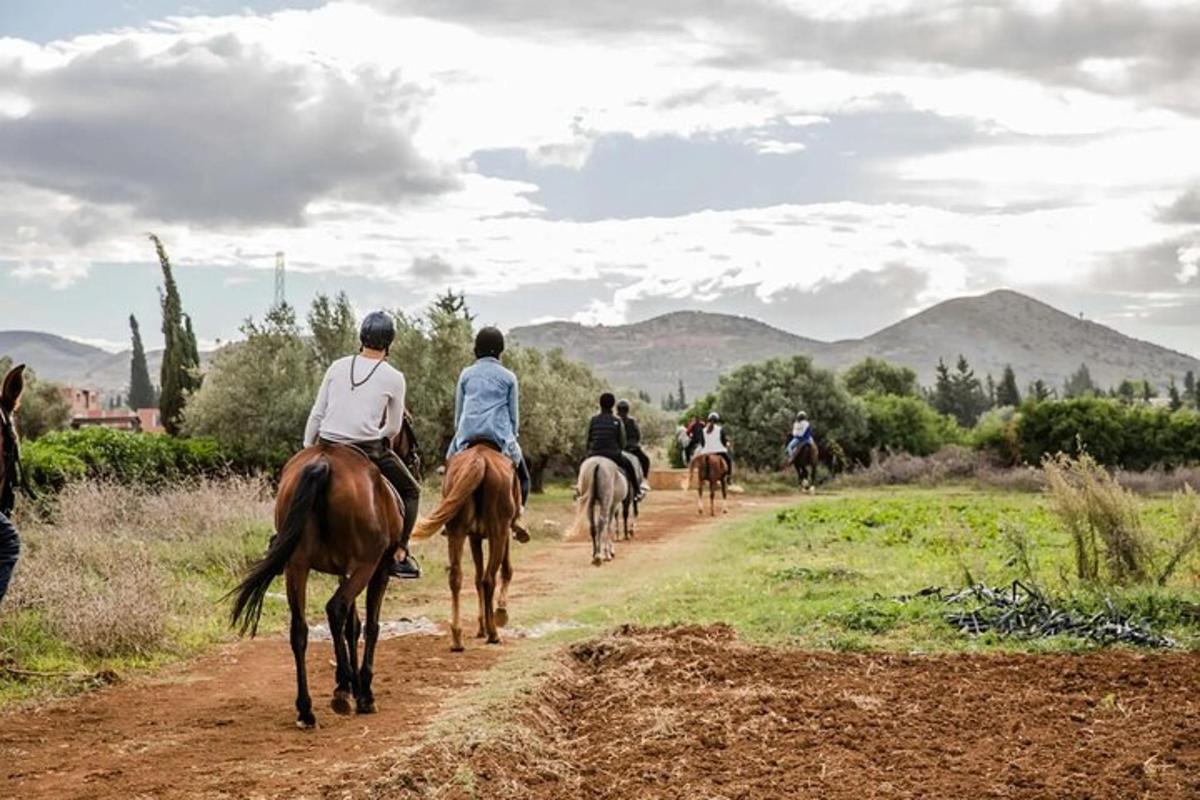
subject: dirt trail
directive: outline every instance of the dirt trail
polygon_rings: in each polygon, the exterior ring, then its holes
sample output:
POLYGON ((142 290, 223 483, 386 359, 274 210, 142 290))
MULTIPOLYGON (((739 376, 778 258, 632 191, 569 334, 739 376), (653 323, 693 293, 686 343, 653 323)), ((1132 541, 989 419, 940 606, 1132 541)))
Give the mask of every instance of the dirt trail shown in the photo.
MULTIPOLYGON (((309 642, 310 686, 321 725, 303 734, 293 727, 294 673, 287 639, 277 636, 230 644, 208 655, 146 679, 135 680, 37 710, 0 716, 0 798, 191 798, 314 797, 344 776, 348 779, 382 753, 413 743, 449 697, 481 680, 508 648, 521 646, 512 636, 498 649, 470 641, 466 654, 451 655, 445 636, 413 635, 382 642, 377 656, 376 689, 380 713, 366 717, 338 717, 328 710, 327 700, 333 684, 329 645, 322 641, 309 642)), ((566 589, 587 569, 588 545, 576 540, 546 547, 523 559, 519 548, 514 551, 516 574, 509 602, 517 625, 523 599, 566 589)), ((661 492, 647 505, 637 539, 619 546, 618 555, 646 548, 712 522, 696 515, 693 494, 661 492)), ((731 516, 762 507, 753 501, 730 499, 731 516)), ((444 585, 443 570, 434 568, 423 583, 444 585)), ((620 560, 605 569, 620 571, 620 560)))

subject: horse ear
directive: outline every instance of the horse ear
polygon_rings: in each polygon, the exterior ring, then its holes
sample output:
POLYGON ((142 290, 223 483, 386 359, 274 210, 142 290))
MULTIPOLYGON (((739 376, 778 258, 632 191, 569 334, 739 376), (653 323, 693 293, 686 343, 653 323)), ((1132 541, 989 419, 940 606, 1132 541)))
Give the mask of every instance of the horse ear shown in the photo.
POLYGON ((0 387, 0 406, 7 414, 16 410, 25 384, 24 378, 25 364, 20 364, 11 369, 4 378, 3 383, 0 387))

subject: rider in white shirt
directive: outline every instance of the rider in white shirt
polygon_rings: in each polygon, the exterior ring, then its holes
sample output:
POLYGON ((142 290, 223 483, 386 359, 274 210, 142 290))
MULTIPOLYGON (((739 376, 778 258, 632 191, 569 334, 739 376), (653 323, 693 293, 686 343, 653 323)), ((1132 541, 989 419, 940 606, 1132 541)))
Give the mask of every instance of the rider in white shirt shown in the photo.
POLYGON ((716 412, 708 414, 707 423, 701 430, 700 434, 701 444, 697 451, 699 455, 717 454, 723 457, 726 462, 728 475, 731 479, 733 470, 731 454, 729 448, 730 442, 721 421, 720 415, 716 412))

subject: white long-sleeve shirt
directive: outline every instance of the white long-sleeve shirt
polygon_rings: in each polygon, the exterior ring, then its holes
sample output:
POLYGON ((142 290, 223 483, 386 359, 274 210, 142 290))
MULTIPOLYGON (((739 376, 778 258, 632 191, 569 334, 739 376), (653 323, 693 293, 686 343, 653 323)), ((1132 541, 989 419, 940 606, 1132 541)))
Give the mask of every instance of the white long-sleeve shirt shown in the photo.
POLYGON ((406 381, 404 375, 387 363, 350 355, 333 362, 326 372, 308 420, 304 436, 304 446, 311 446, 320 438, 342 443, 373 441, 392 437, 401 430, 406 398, 406 381))

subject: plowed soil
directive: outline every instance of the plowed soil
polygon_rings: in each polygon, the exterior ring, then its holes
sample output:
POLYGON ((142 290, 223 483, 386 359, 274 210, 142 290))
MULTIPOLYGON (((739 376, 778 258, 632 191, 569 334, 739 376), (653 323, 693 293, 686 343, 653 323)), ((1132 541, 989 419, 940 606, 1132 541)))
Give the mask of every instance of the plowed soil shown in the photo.
POLYGON ((376 788, 385 796, 465 798, 726 798, 733 800, 785 798, 1200 798, 1200 659, 1193 655, 1142 655, 1118 652, 1077 655, 1006 655, 930 657, 812 653, 751 646, 738 642, 731 629, 719 627, 623 631, 572 647, 561 669, 515 717, 520 731, 458 752, 433 744, 409 763, 426 767, 424 774, 402 776, 376 788), (472 793, 461 787, 464 771, 472 776, 472 793))

